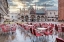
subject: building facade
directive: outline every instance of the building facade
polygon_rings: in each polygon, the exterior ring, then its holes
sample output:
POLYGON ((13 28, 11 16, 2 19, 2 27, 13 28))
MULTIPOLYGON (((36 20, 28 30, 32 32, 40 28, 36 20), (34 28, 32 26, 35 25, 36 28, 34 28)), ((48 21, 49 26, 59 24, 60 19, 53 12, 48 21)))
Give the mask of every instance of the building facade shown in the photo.
POLYGON ((47 15, 46 13, 47 19, 47 21, 54 21, 54 22, 58 21, 58 10, 47 10, 47 15))
POLYGON ((1 24, 4 18, 5 17, 3 16, 8 14, 8 4, 7 0, 0 0, 0 22, 1 24))
POLYGON ((45 16, 46 12, 45 14, 45 9, 36 10, 35 12, 35 9, 33 7, 29 9, 24 11, 22 9, 21 12, 22 13, 18 14, 18 19, 22 21, 20 22, 44 22, 45 20, 45 16))
POLYGON ((20 22, 51 22, 49 21, 57 22, 58 20, 58 10, 46 10, 43 8, 35 11, 35 10, 36 9, 32 8, 29 10, 28 10, 23 11, 22 9, 20 14, 18 14, 18 19, 22 21, 20 22))

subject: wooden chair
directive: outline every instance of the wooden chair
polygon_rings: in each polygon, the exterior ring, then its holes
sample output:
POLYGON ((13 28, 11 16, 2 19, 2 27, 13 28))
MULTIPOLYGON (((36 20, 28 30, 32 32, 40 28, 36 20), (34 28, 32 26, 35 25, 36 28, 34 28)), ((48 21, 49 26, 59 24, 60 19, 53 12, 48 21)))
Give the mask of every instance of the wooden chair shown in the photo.
POLYGON ((56 42, 64 42, 64 40, 61 38, 56 38, 56 42))

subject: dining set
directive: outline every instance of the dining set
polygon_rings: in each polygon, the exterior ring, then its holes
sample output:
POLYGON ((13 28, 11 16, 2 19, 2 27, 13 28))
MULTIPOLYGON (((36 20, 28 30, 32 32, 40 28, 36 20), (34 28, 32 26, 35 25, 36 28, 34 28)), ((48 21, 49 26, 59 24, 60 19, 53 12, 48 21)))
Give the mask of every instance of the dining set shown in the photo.
POLYGON ((16 32, 16 27, 13 23, 13 25, 7 24, 0 24, 0 35, 7 35, 11 33, 12 33, 12 34, 16 32))
MULTIPOLYGON (((52 36, 52 40, 54 37, 53 35, 57 35, 58 37, 55 38, 55 41, 52 41, 52 42, 55 42, 56 41, 56 42, 59 42, 58 40, 60 40, 63 39, 62 41, 64 42, 64 24, 54 24, 54 23, 25 23, 25 24, 19 24, 19 23, 16 23, 21 26, 22 28, 24 28, 24 30, 29 31, 32 35, 34 35, 34 37, 36 37, 37 39, 40 39, 40 37, 42 37, 41 39, 43 40, 44 39, 46 40, 44 42, 46 41, 47 42, 50 40, 48 39, 50 34, 52 36), (61 39, 58 38, 61 38, 61 39), (44 36, 44 38, 43 37, 44 36), (60 36, 62 36, 60 37, 60 36)), ((60 42, 61 42, 61 41, 60 42)))
MULTIPOLYGON (((49 35, 53 35, 54 24, 50 23, 51 24, 43 23, 32 23, 20 24, 16 23, 19 25, 25 30, 27 31, 25 32, 29 31, 34 37, 32 38, 37 37, 35 38, 41 41, 40 39, 43 39, 41 40, 43 41, 48 41, 48 39, 49 35), (43 40, 44 37, 45 40, 43 40), (42 37, 43 38, 41 38, 41 37, 42 37)), ((52 38, 53 38, 53 37, 52 36, 52 38)))
POLYGON ((11 33, 13 33, 11 34, 15 33, 18 28, 17 29, 17 25, 19 27, 20 25, 20 28, 19 29, 26 34, 29 35, 30 38, 32 42, 38 42, 36 41, 41 42, 48 42, 52 39, 53 40, 55 40, 50 42, 64 42, 64 24, 63 23, 61 24, 47 23, 31 23, 33 22, 29 23, 30 22, 26 23, 21 24, 23 23, 20 24, 18 22, 16 26, 16 24, 0 24, 0 34, 3 35, 7 35, 11 33), (57 36, 55 39, 54 36, 57 36), (51 39, 48 38, 50 38, 50 37, 51 35, 51 39), (31 35, 30 36, 30 34, 31 34, 31 35))

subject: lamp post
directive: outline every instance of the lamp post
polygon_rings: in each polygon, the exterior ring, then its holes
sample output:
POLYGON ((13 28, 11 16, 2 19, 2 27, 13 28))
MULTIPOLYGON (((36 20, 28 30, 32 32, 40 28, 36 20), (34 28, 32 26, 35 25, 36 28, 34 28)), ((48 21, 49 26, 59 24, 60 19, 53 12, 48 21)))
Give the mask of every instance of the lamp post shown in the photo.
POLYGON ((25 14, 25 0, 24 1, 24 16, 25 14))
POLYGON ((47 21, 47 17, 46 13, 47 15, 46 8, 46 2, 44 8, 45 6, 45 21, 47 21))

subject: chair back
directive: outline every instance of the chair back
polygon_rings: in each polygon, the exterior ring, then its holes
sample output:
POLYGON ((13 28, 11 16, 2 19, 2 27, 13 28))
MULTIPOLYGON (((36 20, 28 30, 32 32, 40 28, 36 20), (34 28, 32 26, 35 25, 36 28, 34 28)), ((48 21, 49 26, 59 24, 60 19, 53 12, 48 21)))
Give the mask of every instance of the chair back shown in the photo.
POLYGON ((63 33, 64 31, 64 27, 61 27, 62 31, 63 33))
POLYGON ((61 38, 56 38, 56 41, 59 42, 64 42, 64 40, 61 38))
POLYGON ((55 26, 55 30, 58 31, 58 27, 56 23, 55 26))

